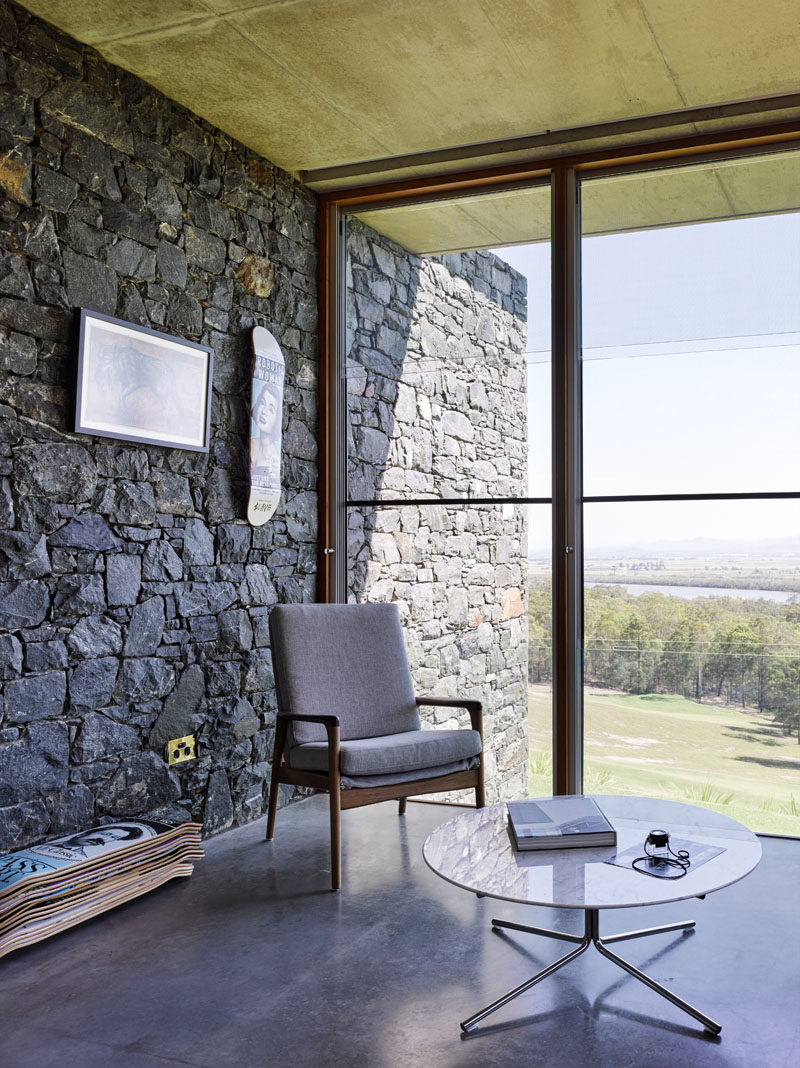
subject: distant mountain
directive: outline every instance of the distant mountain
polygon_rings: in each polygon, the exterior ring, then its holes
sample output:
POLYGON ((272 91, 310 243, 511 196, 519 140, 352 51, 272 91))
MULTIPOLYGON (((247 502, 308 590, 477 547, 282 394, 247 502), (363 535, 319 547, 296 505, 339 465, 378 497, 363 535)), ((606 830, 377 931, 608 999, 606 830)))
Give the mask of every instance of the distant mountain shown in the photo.
MULTIPOLYGON (((592 547, 591 551, 585 553, 586 559, 630 558, 677 557, 713 557, 723 555, 740 555, 766 557, 786 555, 800 557, 800 533, 798 536, 769 539, 717 539, 702 537, 689 540, 664 540, 640 541, 592 547)), ((550 551, 536 545, 529 553, 530 559, 540 559, 550 551)))

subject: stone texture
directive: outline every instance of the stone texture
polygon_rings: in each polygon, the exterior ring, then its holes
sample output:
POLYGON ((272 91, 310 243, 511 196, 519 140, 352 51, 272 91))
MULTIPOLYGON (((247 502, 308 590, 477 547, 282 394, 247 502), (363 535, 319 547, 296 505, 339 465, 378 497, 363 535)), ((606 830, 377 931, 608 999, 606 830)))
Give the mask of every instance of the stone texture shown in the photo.
POLYGON ((156 596, 143 601, 135 606, 132 612, 129 624, 127 637, 123 650, 123 656, 147 656, 155 653, 161 641, 165 620, 164 603, 162 597, 156 596))
POLYGON ((91 712, 84 717, 75 745, 75 754, 78 760, 87 763, 106 759, 130 750, 138 750, 140 742, 138 732, 133 728, 117 722, 97 712, 91 712))
MULTIPOLYGON (((347 229, 349 268, 353 281, 348 297, 349 380, 348 401, 351 436, 348 477, 351 496, 413 497, 524 496, 527 449, 525 378, 526 300, 523 278, 488 252, 438 257, 414 257, 357 221, 347 229)), ((522 597, 525 570, 526 510, 430 508, 362 509, 348 511, 351 601, 394 601, 399 605, 417 692, 479 697, 484 703, 488 800, 526 795, 527 628, 522 597)), ((422 713, 431 723, 458 725, 450 709, 433 708, 422 713)), ((244 686, 266 684, 251 667, 244 686)))
POLYGON ((32 675, 6 682, 4 694, 5 720, 10 724, 21 724, 42 719, 56 719, 62 715, 66 698, 66 677, 64 671, 52 671, 37 675, 32 675))
POLYGON ((97 806, 103 813, 117 817, 141 815, 166 803, 177 800, 182 793, 178 779, 155 753, 145 751, 124 756, 120 766, 106 786, 101 789, 97 796, 97 806))
POLYGON ((114 556, 109 556, 106 563, 106 589, 108 604, 112 606, 129 605, 136 605, 141 586, 142 574, 142 558, 136 555, 128 554, 119 554, 114 556))
MULTIPOLYGON (((119 663, 115 656, 91 658, 78 665, 71 674, 69 685, 70 704, 76 711, 93 710, 109 705, 113 695, 119 667, 119 663)), ((83 760, 96 759, 98 757, 82 757, 83 760)))
POLYGON ((129 813, 125 784, 136 783, 139 812, 208 815, 211 830, 253 818, 262 811, 274 706, 266 627, 269 607, 281 598, 314 600, 316 559, 316 196, 226 136, 24 11, 0 0, 0 190, 4 223, 0 228, 0 671, 0 851, 105 816, 129 813), (197 340, 214 348, 215 364, 210 450, 207 454, 73 433, 75 305, 197 340), (284 494, 274 519, 255 535, 245 519, 251 327, 260 323, 276 334, 290 368, 285 401, 284 494), (200 762, 173 775, 162 764, 165 740, 192 731, 202 738, 200 762))
POLYGON ((162 750, 171 738, 182 737, 193 731, 195 724, 195 717, 199 711, 204 698, 205 686, 203 670, 199 665, 192 665, 185 670, 173 692, 164 703, 164 708, 149 734, 149 744, 155 750, 162 750))

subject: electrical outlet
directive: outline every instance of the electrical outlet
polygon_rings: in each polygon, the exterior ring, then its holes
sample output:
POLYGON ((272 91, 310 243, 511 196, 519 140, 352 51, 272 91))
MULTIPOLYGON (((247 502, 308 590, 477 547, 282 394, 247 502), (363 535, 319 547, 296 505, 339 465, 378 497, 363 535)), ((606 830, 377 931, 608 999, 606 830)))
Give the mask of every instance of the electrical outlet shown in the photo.
POLYGON ((196 758, 196 739, 194 735, 189 735, 181 738, 170 740, 167 744, 168 764, 172 765, 196 758))

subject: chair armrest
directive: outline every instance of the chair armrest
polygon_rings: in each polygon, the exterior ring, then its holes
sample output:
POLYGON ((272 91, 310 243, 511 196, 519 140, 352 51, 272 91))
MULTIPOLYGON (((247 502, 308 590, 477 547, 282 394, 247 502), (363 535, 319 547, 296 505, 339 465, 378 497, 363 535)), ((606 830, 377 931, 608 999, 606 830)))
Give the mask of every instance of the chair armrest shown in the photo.
POLYGON ((337 716, 333 715, 321 715, 277 712, 277 720, 283 720, 287 722, 297 721, 319 723, 325 726, 339 726, 339 721, 337 716))
POLYGON ((418 706, 435 706, 466 709, 469 713, 472 729, 477 731, 483 740, 482 702, 474 699, 468 699, 428 696, 415 698, 418 706))

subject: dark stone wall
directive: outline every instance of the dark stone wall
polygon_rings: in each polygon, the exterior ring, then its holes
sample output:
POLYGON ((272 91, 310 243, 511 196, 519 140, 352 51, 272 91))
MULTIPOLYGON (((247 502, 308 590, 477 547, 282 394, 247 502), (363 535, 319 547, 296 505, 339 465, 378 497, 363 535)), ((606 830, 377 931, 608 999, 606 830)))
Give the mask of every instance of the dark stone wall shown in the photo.
POLYGON ((203 819, 207 833, 256 817, 264 810, 274 715, 274 688, 268 647, 267 614, 272 603, 314 599, 316 520, 316 204, 313 194, 224 134, 20 8, 0 0, 0 470, 0 852, 98 820, 136 814, 203 819), (210 345, 214 351, 212 442, 209 455, 73 434, 73 308, 83 306, 210 345), (276 516, 263 528, 245 524, 250 337, 252 325, 264 325, 275 334, 286 356, 283 497, 276 516), (199 738, 199 759, 170 769, 166 763, 166 741, 190 732, 199 738))

